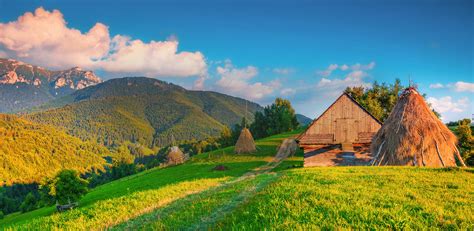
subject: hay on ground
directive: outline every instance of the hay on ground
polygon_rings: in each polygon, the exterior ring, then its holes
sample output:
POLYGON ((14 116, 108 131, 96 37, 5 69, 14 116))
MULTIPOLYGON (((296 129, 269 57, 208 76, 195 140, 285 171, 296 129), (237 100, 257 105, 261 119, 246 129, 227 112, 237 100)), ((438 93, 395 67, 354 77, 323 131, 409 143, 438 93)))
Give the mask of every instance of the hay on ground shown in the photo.
POLYGON ((213 170, 218 171, 225 171, 229 169, 227 166, 222 165, 218 165, 214 167, 213 170))
POLYGON ((235 146, 235 153, 239 154, 244 153, 251 153, 256 152, 256 148, 255 143, 253 137, 251 133, 248 128, 243 128, 242 130, 235 146))
POLYGON ((456 166, 456 159, 464 166, 456 146, 457 140, 456 136, 439 120, 426 103, 423 97, 413 88, 407 88, 403 92, 388 118, 373 139, 371 147, 371 151, 374 158, 372 164, 377 166, 384 165, 399 165, 420 166, 441 167, 456 166))
POLYGON ((283 157, 292 156, 296 153, 298 149, 298 145, 295 139, 291 138, 286 138, 288 139, 283 140, 281 145, 277 147, 277 157, 281 156, 283 157))

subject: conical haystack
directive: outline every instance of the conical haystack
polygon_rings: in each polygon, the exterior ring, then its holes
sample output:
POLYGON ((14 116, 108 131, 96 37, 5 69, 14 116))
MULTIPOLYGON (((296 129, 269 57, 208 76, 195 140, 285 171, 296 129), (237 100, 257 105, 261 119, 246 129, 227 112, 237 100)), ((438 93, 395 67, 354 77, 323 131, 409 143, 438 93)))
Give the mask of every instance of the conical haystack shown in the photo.
POLYGON ((251 133, 248 128, 243 128, 242 130, 235 146, 235 153, 239 154, 244 153, 252 153, 256 151, 256 148, 255 143, 253 137, 251 133))
POLYGON ((169 150, 167 157, 167 164, 171 165, 175 165, 184 163, 186 161, 186 157, 184 153, 180 150, 178 146, 172 146, 169 150))
POLYGON ((455 136, 436 116, 430 109, 421 95, 413 88, 407 88, 403 92, 388 118, 373 139, 371 146, 371 151, 374 156, 373 165, 399 165, 422 166, 439 167, 456 166, 456 158, 463 164, 456 146, 457 140, 455 136))

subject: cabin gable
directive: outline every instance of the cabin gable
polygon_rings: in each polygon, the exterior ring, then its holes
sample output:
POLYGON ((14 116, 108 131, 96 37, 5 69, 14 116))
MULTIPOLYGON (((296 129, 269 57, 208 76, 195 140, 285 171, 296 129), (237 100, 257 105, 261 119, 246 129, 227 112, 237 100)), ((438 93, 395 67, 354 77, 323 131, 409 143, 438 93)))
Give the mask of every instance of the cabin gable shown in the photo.
POLYGON ((312 122, 305 132, 298 137, 300 145, 338 144, 343 143, 370 143, 373 135, 380 129, 381 123, 353 99, 348 95, 344 93, 319 117, 312 122))

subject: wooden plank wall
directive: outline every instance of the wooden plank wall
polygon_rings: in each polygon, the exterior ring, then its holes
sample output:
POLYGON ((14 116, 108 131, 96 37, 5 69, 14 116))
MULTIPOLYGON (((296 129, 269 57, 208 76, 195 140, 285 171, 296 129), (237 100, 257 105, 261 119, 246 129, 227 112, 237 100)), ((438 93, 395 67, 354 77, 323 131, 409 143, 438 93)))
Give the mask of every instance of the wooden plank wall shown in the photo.
MULTIPOLYGON (((319 119, 308 128, 305 134, 302 138, 307 135, 310 137, 316 135, 324 135, 333 134, 333 137, 338 137, 337 132, 337 128, 336 121, 339 119, 349 119, 346 121, 355 121, 348 125, 352 134, 360 134, 364 137, 364 141, 367 142, 366 134, 372 133, 376 133, 380 129, 381 125, 366 112, 350 99, 347 95, 344 95, 338 99, 319 119)), ((357 142, 360 140, 356 139, 356 140, 352 142, 357 142)), ((335 140, 334 143, 338 143, 335 140)))

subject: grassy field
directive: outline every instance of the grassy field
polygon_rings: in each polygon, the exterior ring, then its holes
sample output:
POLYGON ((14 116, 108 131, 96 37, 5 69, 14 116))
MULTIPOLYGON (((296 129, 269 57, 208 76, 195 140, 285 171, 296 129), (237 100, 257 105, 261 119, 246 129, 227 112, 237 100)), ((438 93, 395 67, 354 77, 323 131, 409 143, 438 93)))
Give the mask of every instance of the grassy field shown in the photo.
MULTIPOLYGON (((85 196, 80 202, 80 208, 73 211, 60 214, 55 213, 54 207, 48 207, 25 213, 16 213, 8 215, 0 221, 0 229, 6 227, 22 229, 30 229, 32 224, 44 224, 42 228, 62 227, 66 224, 71 224, 78 221, 77 218, 83 219, 84 229, 96 223, 96 218, 105 215, 113 217, 121 217, 126 220, 147 212, 151 209, 146 205, 140 205, 139 211, 130 216, 126 210, 133 209, 137 206, 134 202, 127 201, 129 207, 121 207, 123 211, 115 210, 112 205, 122 206, 123 200, 130 196, 138 197, 137 202, 148 193, 139 194, 148 190, 158 190, 168 187, 177 187, 185 193, 191 191, 196 194, 192 187, 186 188, 194 183, 205 180, 212 180, 211 186, 216 186, 215 182, 221 183, 233 180, 256 168, 260 167, 270 161, 282 139, 297 134, 297 132, 278 135, 257 141, 258 153, 250 155, 233 155, 233 146, 193 157, 190 161, 182 165, 160 169, 158 168, 146 171, 105 184, 94 189, 85 196), (228 171, 215 171, 211 170, 217 165, 224 165, 228 167, 228 171), (114 214, 110 214, 108 210, 112 210, 114 214)), ((170 197, 163 200, 180 199, 177 197, 170 197)), ((104 227, 111 225, 104 221, 104 227)))
POLYGON ((55 213, 52 207, 21 214, 13 214, 0 221, 0 226, 16 229, 48 229, 62 228, 87 230, 92 229, 134 230, 139 229, 187 229, 196 230, 213 229, 260 230, 265 228, 280 229, 352 228, 357 229, 423 229, 430 227, 445 229, 474 230, 474 169, 446 169, 399 167, 350 167, 302 168, 302 152, 288 158, 272 169, 261 166, 276 166, 271 161, 281 140, 296 133, 288 133, 257 141, 259 152, 253 155, 233 155, 231 147, 199 155, 183 165, 161 169, 154 169, 100 186, 89 193, 80 201, 80 208, 64 213, 55 213), (220 164, 230 167, 228 171, 212 171, 213 167, 220 164))
POLYGON ((331 228, 335 227, 357 229, 423 229, 427 227, 450 229, 473 230, 474 226, 474 176, 472 170, 415 168, 407 167, 329 167, 323 168, 297 169, 286 171, 283 176, 260 192, 253 198, 231 214, 226 216, 214 226, 219 227, 232 227, 237 230, 248 229, 252 230, 267 227, 278 229, 298 229, 331 228))

